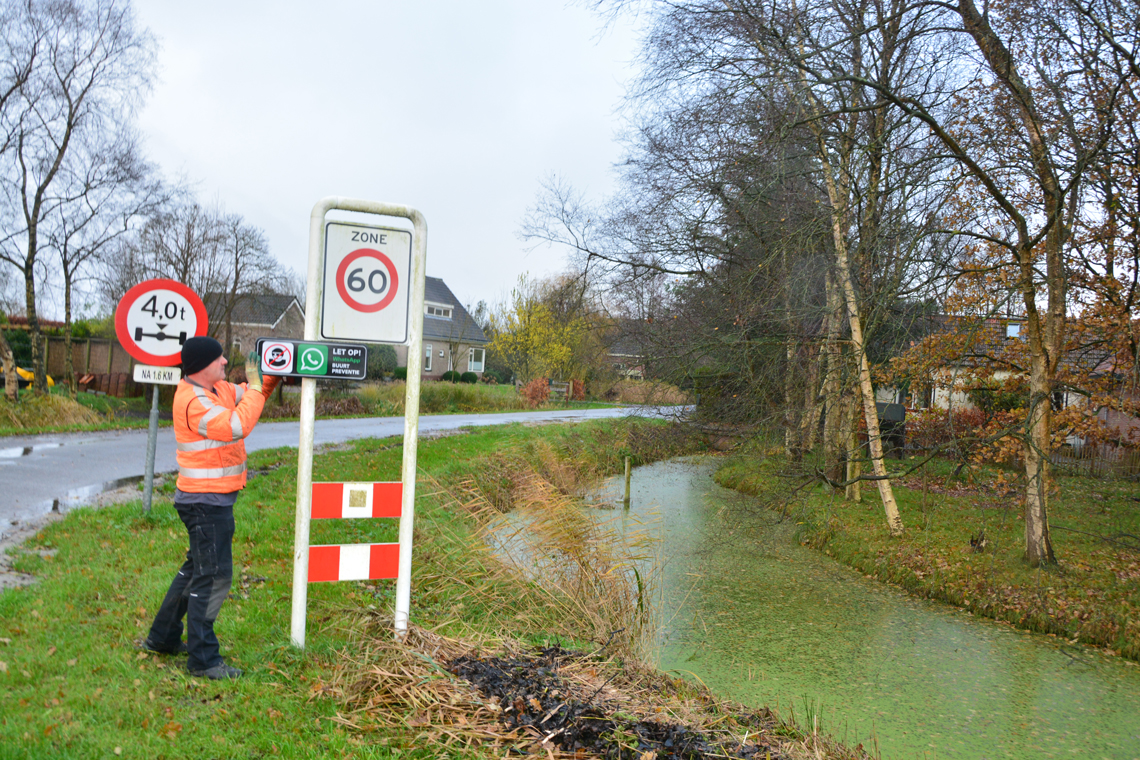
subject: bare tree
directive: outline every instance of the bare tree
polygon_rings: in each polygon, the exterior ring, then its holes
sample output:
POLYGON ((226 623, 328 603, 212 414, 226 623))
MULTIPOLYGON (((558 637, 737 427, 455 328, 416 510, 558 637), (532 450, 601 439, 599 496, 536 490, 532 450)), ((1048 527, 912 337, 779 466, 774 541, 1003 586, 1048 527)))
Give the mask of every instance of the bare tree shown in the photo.
POLYGON ((25 0, 7 5, 10 12, 5 25, 8 50, 22 53, 26 57, 11 64, 12 70, 26 74, 20 84, 3 102, 2 120, 6 146, 0 171, 0 212, 9 231, 0 243, 0 257, 23 273, 27 316, 32 334, 33 367, 37 392, 46 392, 47 387, 37 302, 36 279, 44 223, 61 203, 56 185, 71 150, 84 136, 101 133, 111 136, 125 129, 150 81, 154 57, 154 43, 148 32, 137 29, 128 4, 122 0, 52 0, 25 0))
POLYGON ((72 397, 77 393, 71 346, 74 294, 77 285, 90 276, 90 270, 118 240, 129 234, 142 218, 166 202, 171 192, 154 175, 152 167, 142 160, 134 137, 121 132, 113 142, 106 142, 104 134, 83 135, 70 152, 56 181, 58 204, 41 223, 45 248, 55 249, 63 276, 65 340, 65 371, 72 397))
POLYGON ((255 294, 285 292, 290 288, 289 275, 271 255, 262 230, 246 224, 241 215, 231 214, 221 219, 222 244, 226 258, 226 288, 220 292, 208 291, 213 295, 214 307, 219 313, 224 326, 223 345, 228 356, 232 350, 232 318, 236 307, 245 299, 255 294))

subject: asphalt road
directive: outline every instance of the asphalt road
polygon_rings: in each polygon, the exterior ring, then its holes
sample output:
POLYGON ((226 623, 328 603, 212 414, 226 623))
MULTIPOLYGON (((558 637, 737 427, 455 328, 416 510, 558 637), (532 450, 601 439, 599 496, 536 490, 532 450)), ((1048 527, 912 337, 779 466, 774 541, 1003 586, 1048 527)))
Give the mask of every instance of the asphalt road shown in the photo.
MULTIPOLYGON (((89 503, 101 493, 144 476, 147 430, 131 430, 0 438, 0 538, 53 513, 89 503)), ((500 425, 515 422, 548 422, 620 417, 630 415, 660 416, 670 413, 672 409, 611 408, 607 409, 456 415, 420 416, 420 434, 472 426, 500 425)), ((320 445, 367 437, 385 437, 403 434, 404 417, 318 420, 315 426, 315 444, 320 445)), ((248 450, 298 445, 299 429, 297 422, 268 422, 259 424, 245 442, 248 450)), ((173 428, 167 427, 158 431, 155 471, 160 473, 176 471, 173 428)))

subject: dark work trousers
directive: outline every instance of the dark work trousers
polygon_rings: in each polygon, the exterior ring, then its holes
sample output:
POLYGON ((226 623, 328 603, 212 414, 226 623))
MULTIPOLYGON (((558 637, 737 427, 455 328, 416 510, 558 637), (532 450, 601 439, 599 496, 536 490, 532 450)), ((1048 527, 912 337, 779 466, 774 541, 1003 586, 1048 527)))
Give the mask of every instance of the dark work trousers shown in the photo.
POLYGON ((180 645, 183 628, 182 618, 186 618, 188 670, 205 670, 223 662, 214 630, 214 623, 232 585, 232 553, 231 544, 235 526, 232 508, 198 503, 174 504, 189 533, 189 548, 185 561, 172 582, 150 629, 149 640, 156 648, 173 651, 180 645))

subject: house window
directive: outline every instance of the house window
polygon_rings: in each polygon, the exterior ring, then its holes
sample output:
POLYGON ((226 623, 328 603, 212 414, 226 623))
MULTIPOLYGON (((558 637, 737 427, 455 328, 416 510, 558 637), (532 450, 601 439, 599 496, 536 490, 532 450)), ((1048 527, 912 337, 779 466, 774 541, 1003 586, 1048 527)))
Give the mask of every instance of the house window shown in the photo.
POLYGON ((425 344, 425 355, 423 372, 430 372, 432 367, 432 344, 425 344))
POLYGON ((483 372, 484 368, 485 350, 481 348, 469 348, 468 371, 473 372, 483 372))
POLYGON ((452 308, 448 307, 429 305, 425 305, 425 315, 450 319, 452 315, 452 308))
POLYGON ((1007 323, 1006 328, 1006 338, 1016 338, 1020 337, 1020 332, 1021 325, 1017 323, 1007 323))

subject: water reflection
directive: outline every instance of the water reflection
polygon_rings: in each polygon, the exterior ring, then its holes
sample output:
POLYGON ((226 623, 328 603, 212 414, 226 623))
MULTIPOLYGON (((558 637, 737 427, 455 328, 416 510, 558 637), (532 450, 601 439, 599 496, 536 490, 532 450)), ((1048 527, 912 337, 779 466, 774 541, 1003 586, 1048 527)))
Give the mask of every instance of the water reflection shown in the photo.
MULTIPOLYGON (((802 719, 805 703, 822 706, 825 729, 852 744, 877 745, 885 758, 1140 757, 1140 668, 1092 650, 981 619, 874 583, 791 540, 792 527, 738 494, 718 487, 711 479, 712 463, 687 459, 639 468, 633 476, 632 516, 658 515, 650 524, 658 532, 664 560, 660 668, 694 674, 720 694, 753 704, 791 705, 802 719)), ((604 484, 598 498, 620 502, 624 482, 619 477, 604 484)))

